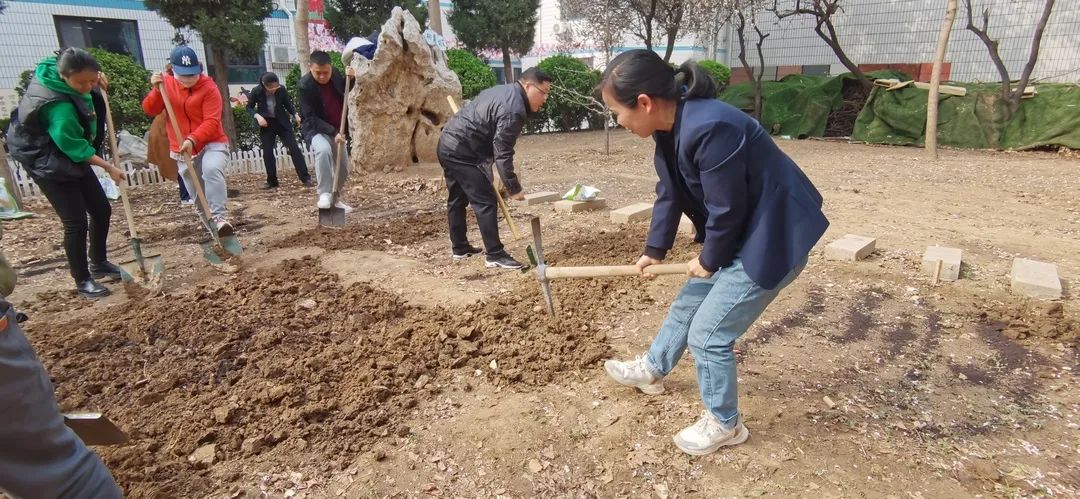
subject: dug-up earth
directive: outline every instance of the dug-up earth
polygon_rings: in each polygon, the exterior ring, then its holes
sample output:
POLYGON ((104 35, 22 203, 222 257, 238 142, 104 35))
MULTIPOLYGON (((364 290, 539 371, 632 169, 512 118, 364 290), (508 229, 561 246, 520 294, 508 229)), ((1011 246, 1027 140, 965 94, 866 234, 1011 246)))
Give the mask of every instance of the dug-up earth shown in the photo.
MULTIPOLYGON (((611 383, 602 370, 603 359, 641 355, 660 323, 683 278, 556 281, 553 286, 558 316, 547 316, 534 273, 486 270, 479 260, 451 263, 438 166, 422 165, 401 174, 354 176, 344 197, 358 209, 340 231, 317 230, 313 194, 291 179, 277 192, 261 192, 257 175, 229 178, 239 195, 229 201, 246 253, 221 269, 201 261, 202 237, 188 208, 179 207, 173 185, 134 189, 134 201, 147 252, 162 252, 167 270, 163 292, 140 297, 112 283, 115 295, 98 302, 80 300, 69 289, 58 221, 43 202, 29 203, 38 217, 4 224, 4 251, 22 274, 13 302, 31 318, 24 326, 54 382, 62 410, 102 411, 131 434, 130 445, 95 448, 130 497, 600 496, 605 497, 773 496, 922 498, 1039 496, 1076 497, 1080 492, 1080 393, 1076 288, 1080 285, 1080 161, 1052 154, 945 151, 937 162, 917 150, 820 141, 782 142, 820 189, 832 224, 804 272, 739 342, 740 404, 752 437, 746 444, 697 459, 678 452, 670 437, 698 417, 701 407, 690 354, 667 380, 668 393, 651 397, 611 383), (1014 256, 1056 263, 1067 293, 1057 302, 1032 302, 1009 293, 1009 270, 1014 256), (964 249, 962 280, 935 285, 920 270, 921 251, 934 243, 964 249), (826 261, 821 247, 848 232, 877 238, 877 252, 861 262, 826 261)), ((603 154, 603 134, 525 136, 519 143, 518 166, 528 191, 565 191, 577 181, 597 186, 613 208, 654 198, 651 143, 616 133, 610 155, 603 154)), ((513 208, 518 227, 527 230, 530 215, 541 217, 548 261, 556 265, 628 264, 641 253, 646 224, 614 225, 605 213, 563 214, 541 205, 513 208)), ((129 255, 122 207, 115 205, 110 247, 116 261, 129 255)), ((530 236, 514 241, 504 224, 503 236, 512 254, 524 260, 530 236)), ((689 260, 698 248, 683 234, 670 260, 689 260)))

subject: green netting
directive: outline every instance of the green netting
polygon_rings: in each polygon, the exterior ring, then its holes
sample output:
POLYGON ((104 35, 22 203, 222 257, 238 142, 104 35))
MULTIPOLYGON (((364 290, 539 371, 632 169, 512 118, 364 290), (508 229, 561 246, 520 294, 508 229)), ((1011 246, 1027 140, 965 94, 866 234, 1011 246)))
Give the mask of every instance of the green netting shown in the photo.
MULTIPOLYGON (((1037 94, 1034 98, 1022 100, 1018 111, 1008 118, 1005 104, 1000 97, 1000 86, 991 84, 949 84, 967 88, 967 96, 942 95, 939 101, 938 138, 940 145, 965 148, 1000 149, 1027 149, 1045 146, 1065 146, 1071 148, 1080 148, 1080 88, 1074 85, 1046 84, 1036 86, 1037 94)), ((928 90, 911 87, 891 91, 881 88, 874 89, 856 122, 852 139, 870 143, 905 145, 922 145, 924 141, 928 90)))
MULTIPOLYGON (((842 105, 842 93, 845 80, 854 80, 852 74, 848 73, 834 77, 824 77, 801 75, 789 75, 779 81, 763 82, 763 110, 762 125, 773 134, 800 138, 824 136, 827 122, 830 114, 842 105)), ((753 109, 753 95, 750 83, 744 83, 727 87, 720 95, 720 99, 741 109, 749 111, 753 109)), ((883 70, 869 73, 870 78, 888 78, 907 79, 906 75, 892 70, 883 70)))

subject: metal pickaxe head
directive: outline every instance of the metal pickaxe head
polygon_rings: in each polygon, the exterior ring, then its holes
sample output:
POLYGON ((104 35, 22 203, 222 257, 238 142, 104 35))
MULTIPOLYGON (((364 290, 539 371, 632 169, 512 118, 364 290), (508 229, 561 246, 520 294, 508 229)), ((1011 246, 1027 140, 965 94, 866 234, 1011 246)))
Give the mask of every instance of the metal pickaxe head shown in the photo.
POLYGON ((551 294, 550 283, 546 275, 548 267, 543 255, 541 232, 540 221, 539 217, 532 217, 531 222, 532 231, 534 242, 533 247, 538 281, 540 283, 547 310, 553 317, 555 314, 553 304, 553 299, 551 294))

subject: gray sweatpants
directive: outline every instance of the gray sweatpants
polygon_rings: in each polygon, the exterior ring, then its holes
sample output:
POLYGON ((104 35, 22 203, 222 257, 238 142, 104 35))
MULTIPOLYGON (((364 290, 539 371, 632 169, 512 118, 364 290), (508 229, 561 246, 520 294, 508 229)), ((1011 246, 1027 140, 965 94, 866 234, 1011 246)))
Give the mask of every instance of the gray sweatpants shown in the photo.
MULTIPOLYGON (((207 202, 210 208, 212 216, 225 216, 227 212, 226 204, 227 200, 227 189, 224 171, 229 159, 229 148, 227 143, 209 143, 194 159, 196 172, 201 172, 200 178, 207 197, 207 202)), ((184 181, 187 191, 193 200, 197 202, 197 192, 194 187, 183 174, 187 168, 186 162, 178 160, 179 172, 184 181)))
POLYGON ((6 301, 0 300, 3 317, 0 321, 0 492, 16 498, 84 498, 103 499, 122 498, 123 494, 102 462, 65 424, 55 400, 51 382, 16 320, 14 308, 6 301))
MULTIPOLYGON (((335 162, 337 151, 337 145, 333 137, 317 133, 311 140, 311 146, 315 156, 317 183, 317 191, 320 194, 333 192, 333 166, 335 162)), ((344 185, 348 177, 349 164, 348 145, 342 147, 343 157, 339 163, 339 184, 344 185)))

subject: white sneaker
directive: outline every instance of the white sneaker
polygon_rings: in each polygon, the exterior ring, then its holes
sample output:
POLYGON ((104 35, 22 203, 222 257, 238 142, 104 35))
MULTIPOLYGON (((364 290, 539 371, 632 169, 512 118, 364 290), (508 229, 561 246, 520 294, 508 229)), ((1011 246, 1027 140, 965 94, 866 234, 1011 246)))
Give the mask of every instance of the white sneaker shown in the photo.
POLYGON ((350 213, 354 211, 354 208, 350 206, 339 200, 335 203, 335 207, 342 209, 346 212, 344 213, 350 213))
POLYGON ((715 416, 706 410, 695 424, 685 428, 673 437, 673 441, 679 449, 688 454, 697 456, 706 455, 716 451, 721 447, 738 445, 746 441, 749 437, 749 432, 742 422, 741 416, 737 418, 736 427, 730 430, 725 430, 715 416))
POLYGON ((653 375, 646 366, 646 355, 643 354, 640 358, 631 361, 607 360, 604 365, 607 372, 612 379, 621 384, 638 388, 645 394, 655 395, 662 394, 664 390, 662 379, 653 375))
POLYGON ((331 206, 331 193, 321 193, 318 198, 317 205, 317 209, 329 209, 331 206))
POLYGON ((192 199, 189 199, 185 200, 181 200, 180 203, 181 206, 193 206, 194 204, 194 200, 192 199))

